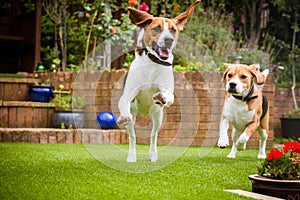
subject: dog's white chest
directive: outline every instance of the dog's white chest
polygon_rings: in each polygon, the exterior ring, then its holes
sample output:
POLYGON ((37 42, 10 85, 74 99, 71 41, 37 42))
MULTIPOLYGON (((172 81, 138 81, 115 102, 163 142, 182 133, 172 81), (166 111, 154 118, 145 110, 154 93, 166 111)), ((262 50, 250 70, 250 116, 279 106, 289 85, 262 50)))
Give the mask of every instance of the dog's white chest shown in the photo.
POLYGON ((235 99, 231 96, 232 97, 228 98, 224 105, 224 115, 232 124, 238 131, 243 132, 248 124, 252 121, 255 114, 255 110, 251 110, 249 111, 247 102, 240 101, 235 99))
POLYGON ((168 92, 173 95, 174 87, 174 80, 172 68, 169 66, 164 66, 151 62, 148 57, 144 55, 141 56, 136 56, 135 60, 133 61, 129 71, 126 83, 124 90, 124 94, 131 96, 132 93, 136 94, 134 98, 135 99, 132 103, 132 108, 138 112, 144 114, 148 114, 151 107, 155 104, 153 100, 153 95, 159 91, 164 92, 168 92))

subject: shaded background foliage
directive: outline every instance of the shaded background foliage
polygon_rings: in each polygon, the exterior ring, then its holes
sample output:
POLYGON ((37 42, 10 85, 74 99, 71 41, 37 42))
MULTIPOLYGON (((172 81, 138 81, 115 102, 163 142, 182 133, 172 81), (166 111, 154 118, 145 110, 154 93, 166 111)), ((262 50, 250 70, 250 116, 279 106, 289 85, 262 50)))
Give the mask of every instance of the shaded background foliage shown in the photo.
MULTIPOLYGON (((300 78, 299 45, 300 40, 299 31, 299 20, 300 4, 298 0, 285 1, 281 0, 237 0, 229 1, 203 0, 197 8, 185 27, 184 33, 195 40, 203 50, 200 56, 195 53, 193 47, 186 43, 186 50, 192 52, 187 60, 176 56, 174 68, 178 70, 222 70, 223 62, 233 62, 230 58, 240 55, 244 58, 240 61, 247 64, 259 63, 262 68, 270 68, 274 73, 276 81, 285 83, 291 81, 292 63, 296 64, 296 75, 300 78), (285 71, 281 71, 279 66, 285 66, 285 71), (293 38, 295 44, 292 50, 293 38)), ((75 66, 79 67, 87 58, 86 49, 90 52, 97 45, 104 42, 112 45, 112 49, 117 48, 125 48, 134 45, 133 37, 136 27, 129 22, 127 7, 131 6, 127 0, 106 0, 72 0, 67 2, 66 22, 67 26, 67 70, 73 70, 75 66)), ((42 25, 42 56, 44 65, 50 69, 54 59, 62 59, 60 48, 54 47, 59 38, 55 38, 55 25, 49 16, 44 11, 42 25)), ((143 1, 149 6, 149 13, 156 16, 174 17, 187 9, 191 2, 181 0, 177 1, 163 0, 159 1, 147 0, 143 1)), ((125 52, 112 67, 112 69, 126 68, 133 58, 132 53, 125 52)), ((57 10, 57 14, 61 16, 62 10, 62 5, 57 10)), ((142 1, 133 7, 139 8, 142 1)), ((64 0, 57 0, 60 6, 64 0)))

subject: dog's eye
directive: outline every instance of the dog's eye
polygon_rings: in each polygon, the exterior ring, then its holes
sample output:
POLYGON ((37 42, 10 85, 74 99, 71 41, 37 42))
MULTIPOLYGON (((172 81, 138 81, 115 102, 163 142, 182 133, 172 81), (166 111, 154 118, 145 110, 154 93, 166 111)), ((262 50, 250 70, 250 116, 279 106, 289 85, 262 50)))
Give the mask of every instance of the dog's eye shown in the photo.
POLYGON ((172 35, 176 34, 177 30, 176 32, 176 29, 173 28, 170 30, 171 34, 174 34, 172 35))
POLYGON ((232 74, 228 74, 228 78, 231 78, 232 76, 232 74))
POLYGON ((242 74, 241 79, 246 79, 248 77, 244 75, 243 76, 242 74))
POLYGON ((160 27, 159 26, 157 27, 152 28, 153 31, 157 33, 161 33, 162 31, 160 27))

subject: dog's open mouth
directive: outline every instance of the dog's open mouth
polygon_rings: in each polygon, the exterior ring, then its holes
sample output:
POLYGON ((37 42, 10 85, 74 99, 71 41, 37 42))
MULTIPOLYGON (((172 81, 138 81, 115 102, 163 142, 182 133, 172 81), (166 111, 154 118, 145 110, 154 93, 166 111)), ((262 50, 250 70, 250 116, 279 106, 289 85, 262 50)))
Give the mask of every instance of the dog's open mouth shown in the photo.
POLYGON ((226 91, 233 94, 238 94, 238 93, 235 88, 233 89, 234 88, 230 88, 226 91))
POLYGON ((169 48, 158 47, 157 50, 158 55, 163 59, 167 59, 169 56, 170 51, 169 48))
POLYGON ((164 60, 168 59, 170 54, 170 48, 166 47, 162 47, 158 46, 154 41, 152 44, 153 51, 154 50, 161 59, 164 60))

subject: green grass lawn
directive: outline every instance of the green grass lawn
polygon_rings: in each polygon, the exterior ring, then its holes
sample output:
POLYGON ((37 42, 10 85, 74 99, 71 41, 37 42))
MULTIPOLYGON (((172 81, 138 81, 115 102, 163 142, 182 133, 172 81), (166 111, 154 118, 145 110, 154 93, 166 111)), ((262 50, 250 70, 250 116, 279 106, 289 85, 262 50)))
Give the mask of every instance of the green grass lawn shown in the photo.
MULTIPOLYGON (((167 161, 167 156, 159 157, 158 163, 151 163, 147 161, 147 155, 138 156, 138 163, 127 163, 122 159, 118 160, 114 158, 114 154, 102 154, 104 160, 114 160, 119 167, 124 167, 125 170, 117 170, 108 165, 101 162, 91 154, 88 146, 80 145, 49 144, 0 143, 0 199, 249 199, 244 197, 223 191, 229 189, 239 189, 251 191, 251 184, 248 179, 248 175, 256 173, 256 167, 261 161, 256 158, 258 149, 249 149, 239 152, 236 159, 227 159, 226 156, 229 152, 229 148, 222 150, 218 148, 212 148, 206 156, 201 158, 199 156, 200 147, 191 147, 178 159, 171 162, 167 161), (154 167, 160 165, 163 166, 157 169, 153 168, 152 172, 139 173, 126 172, 126 168, 132 170, 135 168, 138 170, 150 166, 154 167), (170 162, 167 165, 161 165, 165 162, 170 162)), ((149 147, 148 145, 138 145, 137 151, 147 152, 149 147)), ((106 145, 94 145, 94 149, 105 151, 106 145)), ((116 147, 127 151, 127 145, 117 145, 116 147)), ((172 152, 181 151, 183 147, 173 147, 172 152)))

